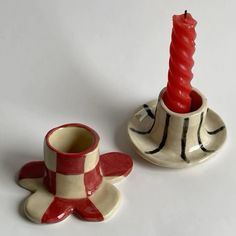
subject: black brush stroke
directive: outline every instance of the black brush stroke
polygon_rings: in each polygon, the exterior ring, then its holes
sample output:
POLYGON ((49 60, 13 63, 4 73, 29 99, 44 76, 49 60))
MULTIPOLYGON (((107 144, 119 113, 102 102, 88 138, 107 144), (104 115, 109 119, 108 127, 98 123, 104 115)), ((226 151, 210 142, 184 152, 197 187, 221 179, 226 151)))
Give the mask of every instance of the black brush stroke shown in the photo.
MULTIPOLYGON (((208 131, 207 129, 207 133, 210 135, 214 135, 220 132, 225 129, 225 126, 221 126, 221 127, 213 131, 208 131)), ((207 114, 210 110, 209 107, 208 109, 207 107, 207 114)))
POLYGON ((183 129, 182 133, 181 144, 181 157, 185 162, 189 163, 190 161, 187 159, 186 154, 186 149, 187 135, 189 124, 189 118, 185 118, 184 121, 183 129))
POLYGON ((198 142, 200 147, 202 150, 202 151, 207 152, 214 152, 214 150, 209 150, 205 148, 202 142, 200 132, 202 127, 203 119, 204 112, 202 112, 201 115, 201 117, 199 125, 197 134, 198 138, 198 142))
POLYGON ((214 135, 220 132, 225 129, 225 126, 221 126, 221 127, 213 131, 208 131, 207 129, 207 133, 210 135, 214 135))
POLYGON ((158 148, 154 149, 155 150, 144 152, 148 154, 153 154, 159 152, 165 145, 168 134, 169 122, 171 116, 168 114, 166 114, 166 117, 164 130, 162 140, 158 148))
POLYGON ((143 106, 149 117, 152 117, 150 118, 155 119, 155 115, 153 114, 151 110, 147 104, 144 104, 143 106))
MULTIPOLYGON (((135 130, 137 129, 131 128, 130 129, 130 130, 136 133, 143 135, 151 133, 152 130, 156 122, 156 116, 157 108, 156 106, 154 118, 154 123, 153 121, 152 125, 149 130, 145 131, 135 130)), ((146 105, 145 103, 143 106, 146 105)), ((152 111, 151 113, 153 114, 152 111)))
POLYGON ((130 130, 136 133, 143 135, 145 134, 149 134, 151 131, 150 130, 146 131, 140 131, 133 128, 130 128, 130 130))

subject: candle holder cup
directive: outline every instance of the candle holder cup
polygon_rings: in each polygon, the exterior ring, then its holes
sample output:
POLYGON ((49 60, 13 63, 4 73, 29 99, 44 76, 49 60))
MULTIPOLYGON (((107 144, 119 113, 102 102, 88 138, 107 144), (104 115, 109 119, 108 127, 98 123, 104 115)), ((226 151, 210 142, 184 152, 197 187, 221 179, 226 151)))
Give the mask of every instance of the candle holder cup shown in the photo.
POLYGON ((169 110, 162 99, 165 89, 162 90, 157 101, 152 101, 144 105, 137 110, 131 118, 128 125, 128 132, 130 139, 138 154, 149 162, 160 166, 174 168, 182 168, 192 166, 207 160, 214 155, 223 144, 226 138, 226 130, 225 125, 221 118, 213 111, 207 107, 207 100, 198 90, 193 88, 191 95, 192 101, 192 108, 190 113, 176 113, 169 110))
POLYGON ((19 185, 35 193, 28 197, 24 203, 24 212, 27 217, 34 222, 39 223, 53 223, 61 221, 72 213, 84 220, 91 221, 101 221, 109 217, 118 207, 120 200, 120 194, 117 188, 111 184, 119 181, 128 175, 132 168, 132 161, 129 155, 123 153, 115 152, 108 153, 101 155, 99 153, 99 136, 94 130, 82 124, 67 124, 53 129, 46 134, 44 145, 44 161, 39 161, 31 162, 23 166, 19 175, 19 185))

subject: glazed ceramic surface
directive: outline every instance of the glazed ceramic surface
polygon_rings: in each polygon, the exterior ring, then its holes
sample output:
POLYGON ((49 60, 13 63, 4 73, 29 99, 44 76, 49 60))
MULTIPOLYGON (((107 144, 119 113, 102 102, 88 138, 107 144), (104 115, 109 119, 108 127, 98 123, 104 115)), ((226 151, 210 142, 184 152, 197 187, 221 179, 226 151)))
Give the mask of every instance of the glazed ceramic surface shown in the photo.
POLYGON ((84 220, 93 221, 101 221, 109 217, 116 210, 119 205, 120 199, 120 192, 111 184, 119 181, 129 174, 132 168, 133 163, 129 155, 123 153, 115 152, 107 153, 99 156, 99 137, 97 133, 87 126, 80 124, 68 124, 56 128, 49 131, 45 138, 44 147, 44 161, 31 162, 22 167, 19 176, 19 184, 23 187, 33 192, 26 200, 24 204, 24 212, 29 219, 37 223, 54 223, 62 220, 72 213, 84 220))
POLYGON ((191 166, 206 160, 214 154, 223 144, 226 138, 226 130, 225 125, 221 118, 213 111, 207 107, 207 100, 198 90, 194 89, 192 94, 193 98, 193 112, 182 114, 172 112, 166 107, 162 99, 163 90, 160 94, 158 102, 152 101, 142 106, 133 116, 129 122, 128 127, 128 133, 131 141, 139 155, 154 164, 165 167, 180 168, 191 166))

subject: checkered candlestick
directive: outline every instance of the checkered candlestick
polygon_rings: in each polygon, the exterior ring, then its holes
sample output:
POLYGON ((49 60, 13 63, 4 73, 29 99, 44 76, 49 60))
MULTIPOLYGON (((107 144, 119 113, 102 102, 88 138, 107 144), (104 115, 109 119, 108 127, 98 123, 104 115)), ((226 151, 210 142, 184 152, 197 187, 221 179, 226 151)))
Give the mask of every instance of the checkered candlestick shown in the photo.
POLYGON ((51 130, 46 136, 44 144, 44 161, 31 162, 25 165, 21 170, 19 176, 19 184, 34 193, 26 199, 24 206, 24 211, 27 217, 37 223, 54 223, 62 220, 72 213, 85 220, 92 221, 102 221, 111 215, 119 205, 120 197, 120 193, 111 183, 115 182, 128 175, 132 168, 132 160, 127 154, 115 152, 105 154, 100 156, 98 147, 99 137, 95 131, 85 125, 79 124, 67 124, 51 130), (80 150, 82 146, 83 150, 80 150))

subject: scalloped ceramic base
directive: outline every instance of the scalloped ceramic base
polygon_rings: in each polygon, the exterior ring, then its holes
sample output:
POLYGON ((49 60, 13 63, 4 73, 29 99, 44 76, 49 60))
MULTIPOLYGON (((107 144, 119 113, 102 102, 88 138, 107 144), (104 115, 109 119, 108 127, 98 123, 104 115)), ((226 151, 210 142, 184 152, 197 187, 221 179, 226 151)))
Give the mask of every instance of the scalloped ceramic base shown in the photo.
POLYGON ((43 182, 45 170, 44 161, 31 162, 23 166, 19 175, 19 185, 33 192, 26 200, 24 204, 24 212, 29 219, 36 223, 55 223, 64 219, 72 213, 81 219, 89 221, 102 221, 112 215, 119 206, 120 198, 120 194, 117 188, 111 184, 120 181, 128 175, 132 169, 133 164, 129 155, 123 153, 111 152, 112 153, 107 153, 100 156, 100 168, 103 178, 102 182, 96 191, 89 197, 80 199, 66 199, 55 196, 47 190, 43 182))
POLYGON ((189 154, 189 160, 192 160, 188 163, 182 160, 178 153, 169 152, 163 149, 159 152, 154 154, 150 154, 146 153, 148 150, 152 150, 158 146, 152 138, 151 139, 150 133, 146 133, 147 129, 149 131, 153 124, 155 115, 155 110, 157 105, 157 101, 153 100, 138 109, 131 118, 128 124, 128 133, 131 141, 137 153, 146 160, 156 165, 164 167, 176 168, 180 168, 189 167, 203 162, 207 160, 215 154, 220 148, 223 144, 226 138, 226 132, 225 125, 223 121, 215 112, 210 109, 208 109, 205 122, 205 126, 209 133, 211 137, 210 141, 208 144, 208 148, 214 150, 214 152, 205 152, 198 148, 197 153, 195 151, 194 155, 189 154))

